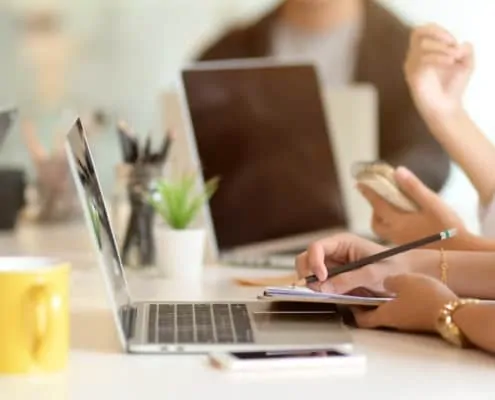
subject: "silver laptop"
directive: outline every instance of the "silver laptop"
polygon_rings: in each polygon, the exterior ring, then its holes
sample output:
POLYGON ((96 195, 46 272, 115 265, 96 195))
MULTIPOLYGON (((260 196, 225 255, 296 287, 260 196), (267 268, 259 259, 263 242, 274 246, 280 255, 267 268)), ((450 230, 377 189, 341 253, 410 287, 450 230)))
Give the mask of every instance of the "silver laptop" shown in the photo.
POLYGON ((218 175, 221 180, 220 186, 205 212, 214 241, 216 259, 227 264, 254 265, 293 268, 295 256, 306 249, 311 242, 347 228, 348 221, 336 157, 334 152, 318 74, 314 66, 306 62, 282 62, 269 59, 210 61, 194 64, 181 70, 179 94, 184 112, 185 135, 188 139, 188 149, 195 165, 200 167, 205 180, 218 175), (338 194, 331 191, 331 187, 339 188, 338 194))
POLYGON ((345 350, 352 350, 350 333, 343 323, 339 314, 329 305, 306 304, 258 301, 244 302, 158 302, 134 301, 130 296, 125 274, 90 150, 82 123, 79 118, 68 133, 67 148, 69 161, 90 230, 96 246, 110 299, 117 328, 123 346, 127 352, 145 353, 208 352, 214 350, 243 351, 260 350, 273 351, 280 350, 337 348, 345 350))

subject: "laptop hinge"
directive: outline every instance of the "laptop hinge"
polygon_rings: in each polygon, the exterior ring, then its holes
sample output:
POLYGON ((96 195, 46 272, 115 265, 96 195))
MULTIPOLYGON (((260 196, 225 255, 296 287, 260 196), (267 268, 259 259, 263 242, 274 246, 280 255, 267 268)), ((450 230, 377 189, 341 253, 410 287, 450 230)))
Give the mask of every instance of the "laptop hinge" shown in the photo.
POLYGON ((134 337, 137 311, 136 307, 131 305, 122 306, 120 310, 120 316, 125 335, 128 340, 134 337))

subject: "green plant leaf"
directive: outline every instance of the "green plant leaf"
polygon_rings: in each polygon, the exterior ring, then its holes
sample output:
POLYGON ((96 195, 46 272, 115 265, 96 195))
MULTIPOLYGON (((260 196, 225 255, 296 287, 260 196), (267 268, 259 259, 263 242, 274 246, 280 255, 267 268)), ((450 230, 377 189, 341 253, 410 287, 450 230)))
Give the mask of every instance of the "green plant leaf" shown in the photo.
POLYGON ((215 177, 206 182, 204 186, 204 190, 199 193, 195 193, 196 176, 192 174, 188 175, 183 175, 177 182, 169 182, 164 179, 160 179, 156 183, 155 193, 147 198, 149 203, 170 227, 174 229, 186 229, 193 221, 203 204, 209 200, 214 194, 218 188, 219 184, 219 178, 215 177))
POLYGON ((215 177, 206 182, 205 187, 205 192, 207 196, 207 200, 210 200, 219 187, 220 179, 219 177, 215 177))
POLYGON ((167 220, 171 217, 169 216, 170 210, 170 203, 168 200, 168 192, 167 183, 165 182, 161 182, 158 186, 157 191, 158 197, 154 199, 155 203, 159 208, 162 213, 167 216, 167 220))
POLYGON ((205 183, 205 188, 204 192, 197 195, 192 198, 189 206, 186 212, 186 219, 191 222, 199 211, 202 205, 210 199, 216 191, 218 187, 219 183, 219 178, 213 178, 205 183))

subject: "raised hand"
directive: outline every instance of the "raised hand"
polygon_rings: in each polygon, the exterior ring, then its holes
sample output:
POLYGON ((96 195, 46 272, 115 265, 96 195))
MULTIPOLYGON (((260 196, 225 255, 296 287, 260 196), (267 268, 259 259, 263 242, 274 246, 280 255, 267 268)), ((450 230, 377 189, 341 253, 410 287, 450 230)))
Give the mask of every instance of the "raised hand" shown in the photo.
POLYGON ((430 24, 416 29, 411 36, 409 49, 404 68, 407 81, 417 107, 423 115, 439 114, 446 115, 453 113, 462 107, 462 98, 474 67, 474 58, 472 45, 468 43, 458 43, 452 34, 440 26, 434 24, 430 24))

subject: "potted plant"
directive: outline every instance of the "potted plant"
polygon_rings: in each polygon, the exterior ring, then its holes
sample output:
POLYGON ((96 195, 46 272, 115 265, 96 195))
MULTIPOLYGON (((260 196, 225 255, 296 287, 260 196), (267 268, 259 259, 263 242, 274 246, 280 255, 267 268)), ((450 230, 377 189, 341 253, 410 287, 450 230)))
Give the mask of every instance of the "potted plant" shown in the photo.
POLYGON ((166 225, 166 229, 159 228, 156 235, 157 241, 157 264, 167 278, 180 278, 192 280, 199 278, 202 273, 205 242, 205 230, 201 228, 193 228, 192 225, 204 204, 209 201, 218 188, 219 179, 215 177, 207 181, 200 190, 195 174, 189 174, 175 180, 163 178, 156 180, 152 193, 149 197, 149 202, 166 225))

